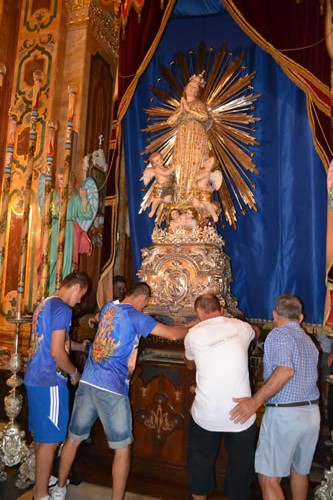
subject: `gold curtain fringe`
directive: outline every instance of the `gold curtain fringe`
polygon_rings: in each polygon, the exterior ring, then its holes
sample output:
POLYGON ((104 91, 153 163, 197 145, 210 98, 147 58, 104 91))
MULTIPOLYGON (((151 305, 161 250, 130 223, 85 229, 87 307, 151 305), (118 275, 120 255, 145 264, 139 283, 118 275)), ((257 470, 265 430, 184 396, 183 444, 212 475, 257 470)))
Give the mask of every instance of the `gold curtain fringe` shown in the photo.
MULTIPOLYGON (((315 133, 315 121, 316 123, 315 116, 315 106, 310 96, 307 94, 307 108, 308 116, 311 128, 313 132, 313 140, 315 148, 317 152, 323 163, 323 165, 327 173, 329 166, 330 162, 332 158, 328 157, 326 152, 317 137, 315 133)), ((323 137, 325 137, 325 141, 327 140, 323 133, 323 137)), ((332 154, 330 148, 330 154, 332 154)), ((317 120, 319 122, 318 117, 317 120)))
POLYGON ((313 133, 315 147, 327 171, 330 161, 315 135, 313 112, 309 103, 315 104, 326 116, 331 116, 331 106, 317 94, 313 94, 305 80, 312 82, 313 86, 318 88, 322 94, 329 98, 331 90, 310 72, 281 53, 261 36, 246 20, 234 4, 232 0, 223 0, 224 5, 232 17, 248 36, 258 44, 261 48, 272 56, 278 63, 290 79, 300 88, 304 91, 307 97, 308 111, 310 110, 309 119, 313 133))
MULTIPOLYGON (((309 94, 310 90, 304 83, 304 79, 308 80, 325 95, 329 98, 329 88, 309 71, 297 63, 291 60, 263 38, 246 20, 235 6, 232 0, 223 0, 224 5, 230 14, 237 23, 248 35, 253 40, 264 50, 270 54, 280 65, 296 85, 309 94), (296 68, 301 80, 296 79, 295 72, 296 68)), ((329 116, 331 112, 330 106, 325 103, 327 102, 322 102, 319 96, 315 95, 314 101, 323 112, 329 116)))
MULTIPOLYGON (((328 334, 333 335, 333 329, 328 328, 323 326, 322 324, 302 323, 302 325, 308 334, 322 334, 326 335, 328 334)), ((248 323, 256 325, 265 330, 272 330, 275 326, 273 320, 268 319, 252 318, 245 318, 248 323)))

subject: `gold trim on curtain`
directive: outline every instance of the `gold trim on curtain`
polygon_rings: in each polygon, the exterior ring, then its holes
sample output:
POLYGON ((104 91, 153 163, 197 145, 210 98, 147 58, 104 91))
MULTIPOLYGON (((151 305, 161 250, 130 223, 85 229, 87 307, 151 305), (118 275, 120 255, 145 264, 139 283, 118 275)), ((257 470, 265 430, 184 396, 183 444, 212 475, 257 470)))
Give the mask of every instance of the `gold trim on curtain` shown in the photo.
POLYGON ((159 30, 154 40, 141 64, 137 70, 135 75, 122 98, 119 104, 117 116, 119 126, 126 113, 131 101, 137 86, 139 79, 146 69, 152 58, 155 52, 167 25, 172 13, 175 4, 177 0, 170 0, 164 12, 164 13, 159 30))
MULTIPOLYGON (((112 277, 114 264, 116 256, 116 251, 117 243, 116 238, 117 230, 116 223, 118 216, 119 182, 119 178, 120 160, 122 153, 120 149, 122 132, 121 124, 135 92, 139 79, 146 69, 152 58, 163 35, 173 10, 175 4, 177 0, 170 0, 164 12, 160 27, 153 42, 126 91, 119 104, 116 121, 112 125, 116 127, 116 134, 115 141, 112 145, 115 149, 118 145, 118 156, 116 160, 116 196, 117 202, 113 214, 112 229, 113 227, 112 246, 109 259, 104 267, 98 283, 97 298, 98 305, 102 305, 107 300, 112 300, 112 277)), ((118 78, 122 76, 118 74, 118 78)))
MULTIPOLYGON (((305 92, 307 100, 307 109, 310 126, 311 126, 313 139, 316 150, 323 163, 324 167, 327 172, 331 160, 316 136, 316 129, 315 125, 320 123, 316 115, 316 108, 320 109, 324 114, 331 117, 330 89, 307 70, 277 50, 260 35, 244 18, 234 4, 232 0, 221 0, 231 16, 249 37, 257 43, 260 47, 271 55, 295 84, 305 92), (326 100, 321 99, 319 95, 313 93, 311 88, 307 82, 311 83, 321 91, 328 99, 326 100)), ((327 273, 333 262, 333 212, 328 205, 327 214, 326 253, 326 259, 327 273)), ((327 287, 327 291, 324 309, 324 319, 321 333, 326 333, 333 330, 325 325, 330 311, 330 307, 332 307, 330 296, 330 286, 326 283, 327 287)), ((331 150, 328 137, 326 138, 328 149, 331 150)), ((326 200, 319 200, 323 204, 326 200)), ((325 136, 322 130, 323 138, 325 136)))
MULTIPOLYGON (((307 97, 307 105, 308 111, 313 109, 313 105, 319 108, 326 116, 331 116, 331 106, 329 105, 330 89, 311 73, 297 63, 293 61, 283 54, 263 38, 246 20, 234 4, 232 0, 221 0, 231 16, 247 35, 264 50, 272 56, 291 80, 300 88, 304 91, 307 97), (321 99, 319 95, 313 93, 312 89, 307 83, 308 80, 310 82, 321 91, 323 95, 327 96, 328 100, 321 99)), ((313 111, 309 115, 309 120, 312 130, 313 139, 315 148, 323 163, 326 170, 327 171, 331 159, 327 155, 320 144, 316 136, 315 126, 313 111)))

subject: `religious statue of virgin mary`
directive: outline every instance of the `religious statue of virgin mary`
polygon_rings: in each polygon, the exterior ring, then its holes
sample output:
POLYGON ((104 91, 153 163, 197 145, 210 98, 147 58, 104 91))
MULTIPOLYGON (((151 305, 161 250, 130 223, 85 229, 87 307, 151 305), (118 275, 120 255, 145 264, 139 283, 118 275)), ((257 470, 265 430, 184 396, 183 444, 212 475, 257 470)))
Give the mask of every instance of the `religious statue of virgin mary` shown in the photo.
MULTIPOLYGON (((252 124, 258 120, 251 112, 254 108, 253 104, 259 96, 251 93, 254 73, 248 74, 244 65, 244 53, 232 59, 232 55, 223 45, 214 56, 202 43, 197 50, 197 72, 191 75, 188 67, 193 67, 193 52, 191 63, 185 59, 183 54, 179 54, 176 61, 179 67, 177 72, 162 66, 162 72, 168 84, 170 91, 155 87, 151 89, 158 101, 145 111, 150 116, 150 124, 143 130, 150 135, 144 154, 160 154, 166 172, 174 175, 173 194, 167 203, 161 198, 159 207, 153 211, 156 224, 167 221, 171 210, 176 208, 184 214, 189 208, 194 207, 203 221, 210 218, 217 222, 221 211, 230 225, 236 226, 237 218, 237 206, 244 213, 244 204, 256 211, 256 204, 252 190, 254 185, 247 173, 258 173, 248 146, 258 144, 253 134, 252 124)), ((153 203, 154 185, 148 185, 153 176, 149 163, 142 177, 148 188, 141 205, 140 214, 153 203)))

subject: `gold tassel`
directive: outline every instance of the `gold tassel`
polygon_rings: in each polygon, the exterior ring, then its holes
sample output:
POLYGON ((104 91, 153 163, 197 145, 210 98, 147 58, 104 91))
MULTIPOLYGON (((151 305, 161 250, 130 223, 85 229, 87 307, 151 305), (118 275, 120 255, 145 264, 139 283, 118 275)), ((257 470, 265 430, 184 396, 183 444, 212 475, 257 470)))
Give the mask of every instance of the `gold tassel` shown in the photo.
POLYGON ((138 23, 141 24, 141 12, 139 12, 138 17, 138 23))
POLYGON ((164 10, 164 0, 160 0, 160 9, 163 10, 164 10))

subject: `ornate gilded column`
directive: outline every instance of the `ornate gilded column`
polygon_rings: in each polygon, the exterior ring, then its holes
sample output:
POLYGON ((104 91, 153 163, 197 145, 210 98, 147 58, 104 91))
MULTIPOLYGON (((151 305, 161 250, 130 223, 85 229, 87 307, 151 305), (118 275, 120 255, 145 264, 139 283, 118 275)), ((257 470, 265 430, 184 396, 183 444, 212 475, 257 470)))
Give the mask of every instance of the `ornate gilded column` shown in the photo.
POLYGON ((0 297, 2 297, 3 289, 3 279, 4 263, 6 240, 7 224, 8 216, 9 198, 12 169, 12 163, 14 150, 15 136, 17 121, 17 115, 13 110, 9 110, 9 123, 7 137, 7 142, 5 162, 2 187, 0 211, 0 297))
MULTIPOLYGON (((14 347, 9 364, 9 368, 12 372, 12 376, 8 379, 6 383, 11 389, 8 395, 4 398, 5 404, 5 409, 9 422, 0 434, 0 479, 6 479, 6 474, 4 471, 4 465, 8 466, 12 466, 16 465, 29 455, 29 450, 25 441, 25 433, 15 421, 21 410, 23 399, 22 395, 18 393, 18 388, 24 382, 18 374, 21 368, 21 356, 19 352, 19 340, 21 324, 31 322, 31 317, 25 317, 22 315, 25 284, 27 249, 29 226, 30 200, 33 166, 36 143, 36 123, 38 115, 38 104, 40 89, 43 74, 40 70, 33 72, 33 78, 34 82, 33 86, 32 107, 30 123, 28 154, 26 173, 27 173, 26 185, 24 189, 23 198, 24 203, 22 233, 21 237, 22 243, 18 269, 18 276, 16 314, 14 318, 8 318, 9 322, 15 325, 14 347)), ((15 142, 9 136, 9 142, 15 142)))
POLYGON ((72 153, 72 141, 73 123, 75 103, 78 89, 76 85, 72 85, 68 87, 69 98, 68 105, 68 113, 66 137, 65 148, 64 173, 64 188, 62 193, 60 193, 61 198, 61 202, 59 216, 58 240, 57 254, 55 286, 56 291, 60 289, 62 278, 62 274, 64 255, 65 232, 66 228, 66 218, 68 195, 68 186, 71 167, 72 153))
POLYGON ((36 123, 38 115, 38 102, 40 89, 40 85, 43 75, 41 71, 38 70, 33 73, 34 82, 33 89, 32 108, 29 138, 28 155, 26 174, 27 178, 23 196, 24 208, 23 214, 22 241, 18 272, 17 299, 16 310, 17 314, 22 314, 25 283, 26 262, 27 254, 27 247, 29 228, 30 200, 32 177, 32 173, 37 136, 36 131, 36 123))
POLYGON ((41 250, 40 278, 39 293, 38 301, 42 300, 47 296, 48 288, 49 266, 49 248, 50 230, 52 222, 51 206, 52 196, 51 186, 52 182, 54 165, 54 149, 55 135, 57 128, 57 122, 53 121, 49 121, 47 125, 48 132, 47 141, 47 153, 46 170, 45 174, 42 174, 40 182, 43 183, 44 198, 43 202, 42 221, 41 250))

